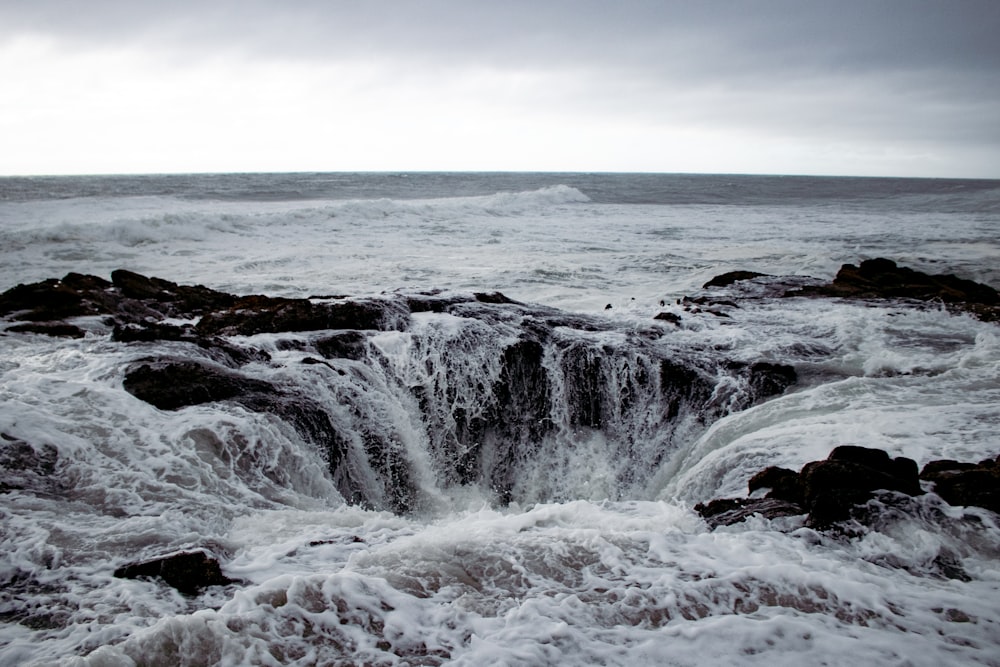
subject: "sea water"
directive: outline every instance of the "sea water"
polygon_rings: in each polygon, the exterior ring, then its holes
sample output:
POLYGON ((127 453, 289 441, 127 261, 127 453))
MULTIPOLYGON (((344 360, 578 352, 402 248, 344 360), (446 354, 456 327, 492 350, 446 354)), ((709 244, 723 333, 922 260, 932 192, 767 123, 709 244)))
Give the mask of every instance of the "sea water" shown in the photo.
MULTIPOLYGON (((796 518, 750 521, 712 531, 691 508, 699 501, 745 495, 748 477, 770 464, 797 469, 841 444, 872 446, 925 463, 938 457, 974 461, 1000 453, 1000 340, 996 326, 931 305, 729 296, 740 301, 724 315, 686 312, 678 300, 699 294, 710 277, 735 269, 829 281, 841 264, 883 255, 911 268, 1000 285, 1000 182, 982 181, 739 176, 506 174, 264 174, 0 178, 0 289, 75 272, 107 276, 117 268, 240 294, 391 297, 410 293, 500 291, 512 299, 605 321, 602 332, 561 331, 562 335, 627 351, 661 311, 680 316, 681 325, 657 328, 655 344, 687 359, 762 360, 794 366, 799 382, 781 395, 708 421, 693 418, 664 437, 648 410, 623 411, 611 427, 566 430, 531 451, 510 497, 501 502, 491 488, 442 478, 430 423, 400 387, 437 386, 465 410, 474 403, 474 388, 497 377, 496 353, 514 332, 448 314, 415 314, 407 330, 369 337, 370 364, 350 365, 355 384, 334 383, 270 333, 237 341, 269 352, 271 360, 248 369, 260 379, 305 388, 334 415, 396 442, 422 501, 407 512, 345 501, 320 452, 282 421, 223 401, 165 413, 122 390, 123 369, 153 353, 181 352, 181 343, 119 344, 96 326, 81 340, 0 331, 0 432, 57 461, 51 471, 0 495, 0 665, 270 665, 465 665, 1000 664, 1000 528, 986 510, 950 507, 931 493, 854 538, 813 531, 796 518), (222 558, 225 575, 242 582, 188 598, 155 580, 117 580, 111 573, 124 563, 191 548, 206 548, 222 558), (624 441, 637 455, 628 461, 618 455, 624 441), (953 563, 965 576, 951 577, 941 563, 953 563)), ((611 375, 602 391, 622 399, 611 375)))

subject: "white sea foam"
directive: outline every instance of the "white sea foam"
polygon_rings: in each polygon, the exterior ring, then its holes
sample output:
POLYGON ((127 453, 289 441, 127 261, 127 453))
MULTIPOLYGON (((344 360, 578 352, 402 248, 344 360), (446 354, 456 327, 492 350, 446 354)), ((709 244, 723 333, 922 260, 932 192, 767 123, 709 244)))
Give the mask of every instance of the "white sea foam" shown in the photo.
MULTIPOLYGON (((619 348, 631 339, 697 360, 769 361, 794 365, 801 381, 786 394, 708 424, 690 423, 667 434, 649 402, 614 400, 605 429, 571 426, 568 416, 551 415, 558 427, 521 470, 510 506, 497 507, 495 490, 443 478, 418 408, 420 397, 441 407, 436 423, 453 426, 455 410, 475 416, 482 390, 502 376, 498 356, 519 337, 519 323, 420 312, 405 332, 381 332, 366 340, 366 359, 306 365, 313 333, 232 339, 270 352, 271 363, 248 364, 242 372, 324 404, 358 456, 354 473, 376 501, 390 490, 362 457, 366 435, 395 444, 419 488, 407 517, 346 504, 327 468, 326 453, 284 421, 226 402, 162 412, 122 391, 124 368, 153 354, 203 354, 182 343, 116 345, 98 319, 81 340, 0 331, 0 432, 57 457, 54 472, 0 495, 0 665, 277 664, 929 665, 996 665, 1000 641, 1000 527, 986 510, 949 507, 932 494, 885 511, 882 526, 854 539, 814 532, 797 519, 760 519, 711 531, 690 507, 712 497, 745 495, 747 478, 769 464, 797 469, 841 444, 876 446, 923 463, 936 458, 975 460, 996 455, 1000 396, 1000 346, 995 325, 913 304, 863 305, 827 300, 741 298, 721 316, 674 303, 713 276, 733 268, 830 278, 842 263, 884 254, 914 268, 997 283, 999 222, 992 194, 914 196, 904 201, 829 199, 788 204, 650 203, 642 191, 612 202, 578 186, 526 186, 498 194, 295 198, 262 202, 247 197, 95 196, 0 202, 0 280, 4 287, 78 271, 106 276, 117 267, 238 292, 296 295, 442 290, 489 291, 606 318, 618 328, 610 334, 557 327, 542 363, 557 370, 567 349, 619 348), (212 549, 235 584, 188 598, 154 580, 123 580, 111 575, 123 563, 198 546, 212 549), (659 461, 644 479, 621 489, 622 472, 659 461), (677 326, 650 319, 663 310, 682 317, 677 326), (633 443, 632 458, 617 455, 622 442, 633 443)), ((620 397, 647 357, 640 346, 601 378, 610 396, 620 397)), ((718 377, 717 399, 731 400, 738 378, 718 377)), ((556 398, 573 388, 555 384, 556 398)))

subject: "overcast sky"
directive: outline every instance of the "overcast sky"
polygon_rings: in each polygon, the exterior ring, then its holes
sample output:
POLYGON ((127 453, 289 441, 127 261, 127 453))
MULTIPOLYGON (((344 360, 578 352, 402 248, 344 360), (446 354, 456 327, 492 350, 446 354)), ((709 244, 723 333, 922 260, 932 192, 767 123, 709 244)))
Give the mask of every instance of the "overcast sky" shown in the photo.
POLYGON ((0 0, 0 174, 250 171, 458 170, 633 171, 884 175, 1000 178, 1000 0, 605 0, 350 0, 87 0, 0 0))

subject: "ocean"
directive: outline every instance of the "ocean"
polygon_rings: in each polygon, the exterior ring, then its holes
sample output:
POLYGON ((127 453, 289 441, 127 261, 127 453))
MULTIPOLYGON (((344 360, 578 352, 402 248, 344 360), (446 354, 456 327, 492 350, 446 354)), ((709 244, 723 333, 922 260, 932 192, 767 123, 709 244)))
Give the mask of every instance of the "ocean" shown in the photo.
POLYGON ((911 509, 849 535, 811 528, 799 517, 761 518, 713 529, 692 508, 714 498, 746 496, 748 478, 769 465, 798 469, 842 444, 874 447, 924 463, 945 458, 974 462, 1000 454, 1000 342, 997 325, 948 310, 942 304, 778 296, 773 286, 829 282, 845 264, 883 256, 919 272, 948 273, 1000 288, 1000 181, 776 176, 542 173, 306 173, 0 178, 0 291, 76 272, 108 278, 117 268, 239 295, 259 294, 333 304, 359 299, 401 312, 398 324, 361 332, 350 354, 321 355, 331 330, 226 334, 226 344, 248 353, 226 367, 323 413, 337 438, 336 448, 251 401, 216 400, 159 410, 122 388, 128 370, 151 359, 190 358, 220 366, 220 354, 183 340, 117 341, 101 317, 79 317, 80 338, 0 330, 0 665, 928 665, 1000 665, 1000 523, 989 510, 948 506, 933 493, 917 497, 911 509), (233 583, 183 594, 158 579, 114 577, 122 565, 188 550, 211 552, 233 583), (767 395, 756 393, 740 370, 762 362, 794 368, 795 384, 767 395), (770 275, 741 286, 705 289, 711 277, 738 269, 770 275), (723 306, 699 309, 689 300, 708 294, 723 306), (672 386, 671 371, 691 381, 672 386))

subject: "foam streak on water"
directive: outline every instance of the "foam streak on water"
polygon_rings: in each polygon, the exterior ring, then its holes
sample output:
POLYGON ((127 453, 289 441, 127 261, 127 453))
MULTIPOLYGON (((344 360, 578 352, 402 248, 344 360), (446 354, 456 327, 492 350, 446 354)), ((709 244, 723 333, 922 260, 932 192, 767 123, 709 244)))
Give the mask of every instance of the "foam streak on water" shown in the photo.
POLYGON ((496 290, 541 308, 514 317, 503 309, 414 314, 406 330, 371 333, 360 357, 307 365, 320 333, 238 337, 229 342, 271 355, 239 371, 321 404, 346 440, 349 483, 329 472, 328 453, 292 424, 229 401, 162 412, 122 390, 124 372, 134 361, 177 354, 212 362, 211 352, 183 342, 115 344, 99 320, 81 322, 91 333, 75 341, 0 331, 0 418, 5 490, 0 496, 0 665, 451 665, 996 665, 1000 664, 1000 525, 987 510, 950 507, 931 493, 907 504, 888 498, 877 529, 847 537, 815 532, 797 518, 759 519, 712 531, 690 508, 713 497, 745 495, 747 479, 768 464, 797 468, 843 443, 876 447, 923 462, 939 458, 975 461, 1000 453, 1000 338, 997 327, 929 305, 756 297, 753 285, 713 293, 740 303, 720 315, 687 312, 675 299, 700 293, 706 279, 734 268, 828 280, 842 263, 886 255, 900 264, 1000 285, 1000 184, 974 181, 560 174, 315 174, 0 180, 0 288, 75 272, 102 275, 119 268, 234 292, 293 296, 443 294, 496 290), (491 391, 512 377, 502 358, 532 320, 555 314, 567 311, 538 348, 538 366, 548 379, 543 428, 512 412, 475 444, 472 425, 539 398, 515 395, 498 404, 491 391), (211 550, 235 584, 187 597, 155 580, 118 580, 112 572, 124 563, 193 547, 211 550), (755 404, 737 367, 759 361, 793 365, 800 382, 781 395, 755 404), (699 408, 668 418, 664 358, 696 371, 708 389, 699 408), (652 319, 661 311, 681 316, 680 326, 652 319), (594 396, 582 391, 579 377, 593 380, 594 396))

